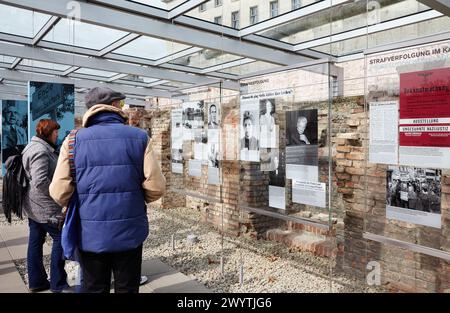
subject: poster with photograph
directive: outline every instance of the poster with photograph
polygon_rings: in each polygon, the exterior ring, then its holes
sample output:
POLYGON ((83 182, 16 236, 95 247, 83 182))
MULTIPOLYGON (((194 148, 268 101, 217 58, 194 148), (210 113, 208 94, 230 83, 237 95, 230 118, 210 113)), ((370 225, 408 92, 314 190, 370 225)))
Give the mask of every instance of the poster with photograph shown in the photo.
POLYGON ((171 152, 172 172, 182 174, 183 172, 183 149, 182 151, 183 143, 183 137, 182 114, 182 109, 174 109, 171 113, 171 152))
POLYGON ((314 206, 325 208, 326 206, 326 184, 324 183, 293 180, 292 185, 292 202, 297 203, 314 206))
POLYGON ((208 103, 208 129, 216 129, 220 128, 220 109, 219 104, 213 103, 208 103))
POLYGON ((207 133, 205 129, 197 129, 195 130, 194 131, 194 159, 199 160, 204 160, 206 163, 207 157, 207 146, 208 140, 207 133))
POLYGON ((273 166, 274 170, 269 173, 269 206, 275 208, 284 209, 286 208, 285 199, 285 152, 280 152, 277 148, 278 155, 273 154, 273 166))
POLYGON ((5 161, 11 156, 20 154, 28 143, 28 106, 27 101, 7 100, 1 100, 2 114, 2 134, 1 138, 2 160, 2 175, 5 175, 5 161))
POLYGON ((387 171, 386 198, 386 215, 388 219, 393 219, 437 228, 441 228, 441 181, 442 173, 440 169, 433 169, 419 168, 404 166, 389 166, 387 171))
POLYGON ((404 73, 400 74, 399 153, 399 164, 404 165, 419 165, 424 167, 443 168, 450 168, 450 68, 436 69, 416 72, 404 73))
POLYGON ((260 151, 260 170, 264 172, 276 171, 276 162, 279 158, 279 154, 280 150, 277 148, 261 148, 260 151))
POLYGON ((220 138, 220 129, 208 129, 208 135, 209 139, 207 147, 208 155, 207 153, 208 167, 208 184, 213 184, 215 185, 220 184, 219 171, 220 150, 220 144, 219 146, 220 138))
POLYGON ((75 114, 74 116, 75 100, 74 85, 42 82, 29 81, 29 104, 30 117, 29 124, 29 138, 33 137, 36 133, 36 126, 40 119, 51 119, 57 121, 60 125, 59 133, 56 145, 58 151, 67 135, 75 128, 75 114))
POLYGON ((369 102, 370 110, 370 133, 369 156, 369 162, 373 163, 390 164, 398 164, 398 101, 382 101, 380 102, 369 102))
POLYGON ((259 124, 259 100, 251 99, 249 100, 241 100, 240 113, 240 159, 243 161, 253 161, 258 162, 260 161, 259 152, 260 147, 259 136, 260 129, 259 124))
POLYGON ((183 140, 189 141, 190 140, 194 140, 195 134, 195 130, 202 129, 204 128, 204 101, 196 101, 194 102, 184 102, 182 106, 183 110, 183 140))
POLYGON ((279 138, 279 127, 275 124, 276 118, 275 114, 276 108, 275 103, 275 99, 261 99, 260 102, 260 114, 259 118, 260 124, 260 148, 279 148, 278 136, 279 138))
POLYGON ((197 177, 201 177, 202 175, 202 162, 199 160, 195 160, 191 159, 188 163, 188 172, 189 176, 197 177))
POLYGON ((318 181, 318 113, 317 109, 311 109, 307 110, 286 111, 286 175, 288 179, 311 181, 318 181))

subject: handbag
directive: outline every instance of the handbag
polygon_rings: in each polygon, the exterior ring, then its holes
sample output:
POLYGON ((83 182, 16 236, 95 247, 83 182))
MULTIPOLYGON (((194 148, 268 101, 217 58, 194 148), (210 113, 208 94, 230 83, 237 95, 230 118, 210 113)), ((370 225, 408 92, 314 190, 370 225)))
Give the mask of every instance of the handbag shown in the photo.
MULTIPOLYGON (((76 187, 70 199, 66 212, 66 215, 62 229, 61 240, 64 255, 65 259, 75 261, 77 260, 78 250, 80 239, 81 226, 79 212, 79 199, 76 187)), ((75 166, 74 162, 75 150, 75 143, 77 130, 72 130, 69 135, 69 159, 70 171, 73 183, 76 184, 75 166)))

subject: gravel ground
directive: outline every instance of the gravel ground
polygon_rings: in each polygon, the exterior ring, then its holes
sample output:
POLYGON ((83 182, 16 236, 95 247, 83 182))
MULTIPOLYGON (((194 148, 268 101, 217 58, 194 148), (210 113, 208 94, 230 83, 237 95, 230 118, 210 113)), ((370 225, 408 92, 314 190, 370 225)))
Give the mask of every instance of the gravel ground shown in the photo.
MULTIPOLYGON (((168 210, 149 209, 150 234, 144 244, 143 259, 158 258, 188 276, 199 281, 214 292, 258 293, 263 292, 382 292, 382 290, 365 285, 331 269, 334 265, 333 260, 315 256, 311 253, 294 251, 279 243, 263 240, 256 240, 244 237, 235 237, 221 236, 218 231, 203 223, 199 223, 201 216, 200 211, 184 208, 176 208, 168 210), (187 235, 196 235, 200 242, 193 244, 187 240, 187 235), (243 268, 243 286, 239 282, 239 273, 240 263, 243 268), (220 259, 222 255, 224 259, 224 275, 221 274, 220 259), (171 234, 175 234, 175 250, 172 249, 171 234)), ((25 283, 29 284, 26 268, 26 259, 16 261, 16 266, 25 283)), ((76 268, 76 263, 67 261, 66 268, 70 286, 74 283, 76 268)), ((49 274, 50 256, 45 256, 44 264, 49 274)), ((2 212, 0 218, 0 225, 8 224, 2 212)), ((13 224, 26 223, 26 219, 22 220, 14 218, 13 224)), ((51 239, 47 238, 47 243, 51 245, 51 239)))
POLYGON ((224 237, 222 251, 222 239, 220 234, 210 226, 198 222, 201 218, 200 211, 184 208, 178 208, 169 210, 151 210, 149 214, 150 228, 150 234, 144 245, 144 260, 156 257, 177 269, 186 275, 196 279, 215 292, 234 292, 238 293, 255 292, 381 292, 381 290, 369 287, 336 272, 331 271, 333 264, 331 259, 318 257, 311 253, 294 251, 281 244, 264 240, 256 240, 243 237, 224 237), (244 274, 243 286, 239 284, 239 264, 243 264, 244 274), (186 240, 187 236, 192 234, 197 235, 199 240, 197 244, 190 243, 186 240), (225 262, 223 277, 220 270, 220 258, 223 254, 225 262), (175 250, 172 249, 171 237, 175 233, 175 250))

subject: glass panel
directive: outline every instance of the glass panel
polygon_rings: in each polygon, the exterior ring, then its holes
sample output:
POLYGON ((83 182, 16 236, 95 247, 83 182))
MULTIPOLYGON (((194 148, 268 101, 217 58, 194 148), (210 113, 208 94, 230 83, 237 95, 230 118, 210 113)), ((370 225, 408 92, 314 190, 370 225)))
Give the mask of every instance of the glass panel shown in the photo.
POLYGON ((71 21, 67 19, 61 19, 45 37, 43 40, 53 42, 69 45, 73 45, 91 49, 100 50, 104 48, 127 35, 127 33, 125 32, 108 28, 85 23, 76 21, 71 21))
POLYGON ((189 46, 159 39, 148 37, 140 37, 112 52, 116 53, 153 60, 156 60, 169 55, 180 51, 189 48, 189 46))
POLYGON ((170 63, 174 64, 181 65, 198 68, 205 68, 237 60, 241 58, 240 56, 230 54, 222 53, 221 51, 206 49, 191 55, 179 58, 170 62, 170 63))
POLYGON ((368 39, 368 44, 369 48, 372 47, 407 40, 423 37, 449 31, 450 29, 450 17, 444 16, 442 17, 433 19, 389 30, 382 32, 371 34, 369 34, 368 39))
POLYGON ((185 14, 185 15, 210 22, 214 22, 214 17, 222 16, 222 22, 224 26, 240 29, 242 29, 251 25, 266 21, 277 16, 288 13, 301 7, 309 5, 316 2, 320 2, 322 0, 310 0, 294 1, 290 0, 276 1, 270 0, 248 1, 240 0, 236 1, 228 0, 221 6, 215 6, 215 1, 209 1, 204 4, 193 9, 185 14), (236 19, 240 21, 235 24, 236 19))
POLYGON ((10 6, 0 4, 0 32, 5 33, 27 37, 31 38, 35 36, 39 31, 51 17, 50 15, 43 14, 10 6))
POLYGON ((29 67, 43 68, 56 70, 60 71, 64 71, 70 68, 72 66, 59 64, 44 62, 26 59, 24 59, 20 62, 20 66, 21 65, 29 67))
POLYGON ((278 67, 278 65, 270 63, 259 61, 241 65, 228 68, 221 70, 218 71, 220 72, 229 74, 240 75, 244 75, 259 71, 273 68, 278 67))
POLYGON ((3 63, 13 63, 16 58, 8 56, 2 55, 0 55, 0 62, 3 63))
POLYGON ((179 5, 183 4, 184 3, 188 1, 186 0, 129 0, 127 1, 132 2, 139 3, 158 8, 166 10, 171 10, 179 5))
POLYGON ((177 88, 190 86, 193 85, 188 83, 174 82, 168 82, 161 85, 162 86, 175 87, 177 88))
POLYGON ((293 44, 297 44, 308 41, 339 33, 364 27, 368 24, 371 25, 392 20, 431 9, 415 0, 381 0, 372 2, 360 1, 353 3, 346 3, 300 18, 296 20, 259 33, 257 34, 293 44), (332 17, 332 22, 330 26, 330 17, 332 17))
MULTIPOLYGON (((445 292, 449 285, 446 275, 448 261, 425 254, 428 247, 447 254, 450 250, 448 235, 450 217, 449 202, 450 151, 448 143, 447 121, 449 114, 449 105, 450 59, 449 40, 431 44, 387 51, 366 55, 365 64, 367 71, 365 97, 366 97, 365 118, 368 122, 365 131, 360 131, 368 137, 361 140, 368 156, 366 165, 359 172, 354 172, 353 176, 359 176, 364 188, 361 192, 364 205, 354 205, 352 209, 361 212, 363 231, 369 238, 365 247, 353 247, 366 255, 366 260, 378 265, 381 274, 380 283, 393 291, 420 292, 445 292), (386 244, 381 240, 392 239, 403 242, 401 246, 386 244), (423 253, 414 252, 411 248, 421 246, 423 253), (388 133, 387 142, 380 139, 388 133)), ((415 36, 422 34, 421 28, 431 28, 431 24, 422 26, 417 25, 415 36)), ((356 265, 360 270, 367 265, 357 261, 356 265)), ((405 29, 406 38, 410 36, 405 29)))
POLYGON ((147 83, 151 83, 157 81, 158 79, 146 77, 133 75, 129 75, 120 79, 121 81, 138 82, 147 83))
POLYGON ((105 71, 91 69, 85 68, 83 68, 73 72, 76 73, 90 75, 104 77, 109 78, 114 76, 118 74, 119 73, 116 73, 105 71))

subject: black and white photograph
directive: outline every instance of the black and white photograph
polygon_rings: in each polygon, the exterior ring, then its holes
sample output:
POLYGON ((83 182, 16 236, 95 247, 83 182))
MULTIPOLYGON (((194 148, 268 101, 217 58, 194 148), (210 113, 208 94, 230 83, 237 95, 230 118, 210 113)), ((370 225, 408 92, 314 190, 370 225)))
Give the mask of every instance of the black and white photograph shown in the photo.
POLYGON ((257 100, 255 101, 249 101, 241 103, 240 119, 240 151, 241 160, 246 161, 252 161, 259 162, 259 147, 260 149, 259 134, 260 129, 259 126, 259 101, 257 100))
POLYGON ((318 177, 318 114, 317 109, 311 109, 307 110, 286 111, 286 150, 287 178, 292 179, 310 181, 317 181, 318 177))
POLYGON ((260 114, 259 118, 260 124, 260 148, 278 148, 278 131, 279 127, 276 124, 276 114, 275 99, 264 99, 260 101, 260 114))
POLYGON ((171 141, 172 149, 182 149, 183 139, 182 115, 182 109, 176 109, 171 111, 171 141))
POLYGON ((20 154, 28 143, 28 105, 26 101, 10 100, 0 101, 2 106, 2 136, 1 140, 2 158, 2 173, 5 174, 5 161, 11 156, 20 154))
POLYGON ((219 105, 215 103, 209 103, 208 106, 208 129, 218 129, 220 126, 220 118, 219 105))
POLYGON ((269 206, 274 208, 283 209, 286 207, 285 202, 285 152, 280 152, 277 148, 278 152, 278 155, 274 155, 273 161, 275 170, 269 172, 269 206))
POLYGON ((204 101, 196 101, 194 102, 184 102, 182 106, 183 108, 183 140, 193 140, 195 135, 194 131, 197 129, 204 129, 204 101))
POLYGON ((273 161, 274 165, 274 170, 270 172, 269 173, 269 185, 281 187, 285 187, 285 152, 282 152, 277 149, 278 150, 278 154, 274 156, 273 161))
POLYGON ((211 143, 208 144, 208 166, 211 167, 218 168, 219 166, 219 145, 220 144, 211 142, 211 143))
POLYGON ((171 162, 172 168, 172 172, 175 173, 182 174, 183 172, 183 150, 181 149, 171 149, 171 154, 172 158, 171 162))
POLYGON ((260 170, 264 172, 271 171, 275 171, 276 169, 276 163, 279 159, 279 149, 277 148, 261 148, 260 151, 260 170))
POLYGON ((441 223, 441 169, 435 169, 418 168, 406 166, 389 166, 387 172, 386 197, 387 217, 390 218, 418 224, 439 228, 441 223))

